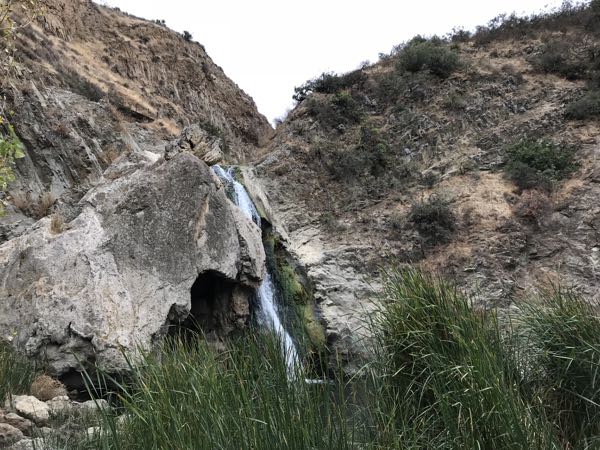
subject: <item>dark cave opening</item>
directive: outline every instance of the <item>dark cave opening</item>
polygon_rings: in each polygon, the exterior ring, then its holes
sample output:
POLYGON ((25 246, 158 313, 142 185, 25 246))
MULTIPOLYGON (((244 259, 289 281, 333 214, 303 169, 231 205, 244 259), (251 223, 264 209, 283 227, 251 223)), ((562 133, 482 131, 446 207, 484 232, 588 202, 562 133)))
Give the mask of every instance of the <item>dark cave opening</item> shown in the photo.
POLYGON ((227 279, 217 272, 213 271, 208 271, 200 274, 190 289, 191 304, 190 311, 186 318, 170 328, 170 335, 195 335, 199 333, 203 335, 209 340, 215 340, 229 333, 231 326, 231 309, 232 300, 236 286, 235 282, 227 279))

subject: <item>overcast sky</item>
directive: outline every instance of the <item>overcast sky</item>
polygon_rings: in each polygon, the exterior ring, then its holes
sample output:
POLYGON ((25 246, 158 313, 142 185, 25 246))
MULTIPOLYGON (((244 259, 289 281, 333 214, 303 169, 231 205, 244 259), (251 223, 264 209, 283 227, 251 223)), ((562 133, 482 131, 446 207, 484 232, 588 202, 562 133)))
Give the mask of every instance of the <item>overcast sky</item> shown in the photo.
POLYGON ((362 61, 376 61, 379 53, 387 53, 395 45, 417 35, 445 34, 455 27, 470 29, 486 23, 498 14, 515 12, 519 14, 535 12, 560 5, 562 0, 415 0, 408 1, 390 0, 224 0, 202 1, 179 0, 159 1, 137 0, 96 0, 146 19, 164 19, 169 27, 180 32, 186 30, 193 34, 193 39, 203 44, 211 57, 241 88, 254 98, 259 110, 270 120, 283 115, 292 105, 293 87, 326 71, 344 72, 357 68, 362 61))

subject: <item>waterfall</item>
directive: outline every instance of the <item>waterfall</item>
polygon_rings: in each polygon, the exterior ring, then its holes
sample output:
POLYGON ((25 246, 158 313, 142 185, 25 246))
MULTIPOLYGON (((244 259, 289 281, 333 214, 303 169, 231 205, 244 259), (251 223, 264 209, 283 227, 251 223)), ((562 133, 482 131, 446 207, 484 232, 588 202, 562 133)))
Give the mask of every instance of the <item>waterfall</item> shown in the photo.
MULTIPOLYGON (((268 270, 260 286, 257 291, 257 296, 260 310, 258 315, 261 325, 268 327, 275 333, 280 340, 289 378, 294 378, 297 371, 300 367, 300 362, 295 345, 289 333, 285 330, 279 317, 275 300, 275 290, 272 281, 271 275, 268 270)), ((241 210, 246 216, 260 227, 261 223, 260 216, 255 206, 243 185, 234 179, 232 167, 226 170, 215 164, 212 168, 213 172, 220 178, 232 194, 232 200, 241 210)))

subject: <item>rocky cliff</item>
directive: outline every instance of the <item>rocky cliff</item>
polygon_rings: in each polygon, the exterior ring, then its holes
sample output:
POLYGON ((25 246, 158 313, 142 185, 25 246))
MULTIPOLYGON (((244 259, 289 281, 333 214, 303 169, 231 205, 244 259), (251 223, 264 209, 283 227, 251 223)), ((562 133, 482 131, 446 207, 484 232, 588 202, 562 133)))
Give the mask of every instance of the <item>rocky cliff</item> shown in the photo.
POLYGON ((114 158, 124 152, 135 150, 137 146, 157 148, 180 133, 184 126, 197 122, 219 141, 229 162, 242 162, 255 147, 265 142, 272 131, 265 118, 258 113, 252 99, 240 90, 209 57, 201 45, 190 41, 159 24, 138 19, 84 0, 52 1, 42 2, 44 15, 22 31, 16 44, 19 69, 13 78, 3 80, 3 93, 7 98, 7 108, 15 112, 14 123, 18 125, 19 136, 28 148, 36 149, 34 157, 29 151, 27 158, 18 164, 19 180, 12 188, 13 196, 33 210, 45 195, 57 199, 68 191, 83 191, 98 178, 114 158))
POLYGON ((481 29, 474 37, 462 31, 444 40, 418 38, 400 47, 377 63, 343 75, 323 75, 297 91, 300 102, 279 127, 264 156, 255 163, 255 173, 247 176, 257 198, 266 192, 269 202, 266 211, 312 279, 329 346, 352 359, 365 352, 364 329, 380 277, 378 269, 394 264, 415 264, 454 280, 475 297, 476 304, 507 306, 550 283, 571 287, 591 301, 598 301, 599 222, 599 130, 594 88, 597 82, 598 12, 590 8, 567 8, 561 11, 528 19, 506 18, 481 29), (560 177, 557 161, 573 157, 573 170, 560 177), (552 149, 555 160, 542 160, 552 149))
POLYGON ((55 374, 69 374, 76 366, 75 356, 117 370, 123 367, 117 351, 151 345, 171 324, 191 317, 214 337, 244 326, 248 318, 251 292, 263 275, 265 257, 258 228, 234 209, 206 165, 222 161, 248 165, 242 172, 246 186, 276 236, 278 249, 285 246, 285 276, 302 274, 290 283, 305 302, 309 292, 316 302, 316 316, 325 330, 327 349, 342 356, 350 368, 369 352, 365 328, 380 281, 380 269, 390 264, 416 264, 451 278, 473 295, 477 305, 508 306, 549 281, 572 287, 589 300, 598 301, 598 179, 600 13, 588 7, 566 7, 562 11, 528 19, 509 18, 482 29, 474 36, 461 31, 444 40, 416 38, 375 63, 344 75, 325 75, 297 89, 298 105, 274 132, 249 99, 210 59, 203 48, 157 23, 145 21, 83 0, 46 0, 44 17, 23 30, 17 43, 19 66, 14 76, 1 82, 17 133, 25 145, 26 157, 17 163, 17 179, 9 188, 7 216, 0 218, 0 333, 34 356, 44 357, 55 374))
POLYGON ((159 24, 138 19, 84 0, 43 1, 43 17, 21 30, 16 45, 17 66, 12 76, 1 81, 4 109, 16 112, 10 119, 24 147, 25 157, 17 161, 15 182, 8 189, 6 214, 0 220, 0 335, 28 354, 43 361, 51 373, 69 380, 81 363, 94 363, 113 373, 127 367, 122 352, 151 347, 181 321, 200 326, 209 338, 216 339, 248 325, 250 299, 263 276, 265 257, 259 228, 241 214, 227 198, 222 185, 206 164, 245 161, 273 132, 265 118, 258 113, 252 99, 239 89, 207 55, 204 48, 159 24))

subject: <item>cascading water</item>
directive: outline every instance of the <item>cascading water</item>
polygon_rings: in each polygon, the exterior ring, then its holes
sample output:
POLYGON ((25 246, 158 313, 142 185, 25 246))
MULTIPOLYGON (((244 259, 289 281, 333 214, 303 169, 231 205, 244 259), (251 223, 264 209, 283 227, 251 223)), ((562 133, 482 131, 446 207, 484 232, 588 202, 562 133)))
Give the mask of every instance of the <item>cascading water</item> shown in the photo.
MULTIPOLYGON (((285 358, 288 375, 291 379, 294 377, 300 367, 300 362, 296 348, 292 339, 288 332, 284 328, 278 314, 277 307, 275 301, 275 292, 271 275, 268 270, 257 292, 257 296, 260 310, 258 316, 261 324, 273 330, 281 341, 282 349, 285 358)), ((260 227, 261 220, 257 210, 243 185, 234 179, 232 167, 226 170, 215 164, 212 168, 214 172, 232 191, 233 202, 241 209, 244 214, 260 227)))

